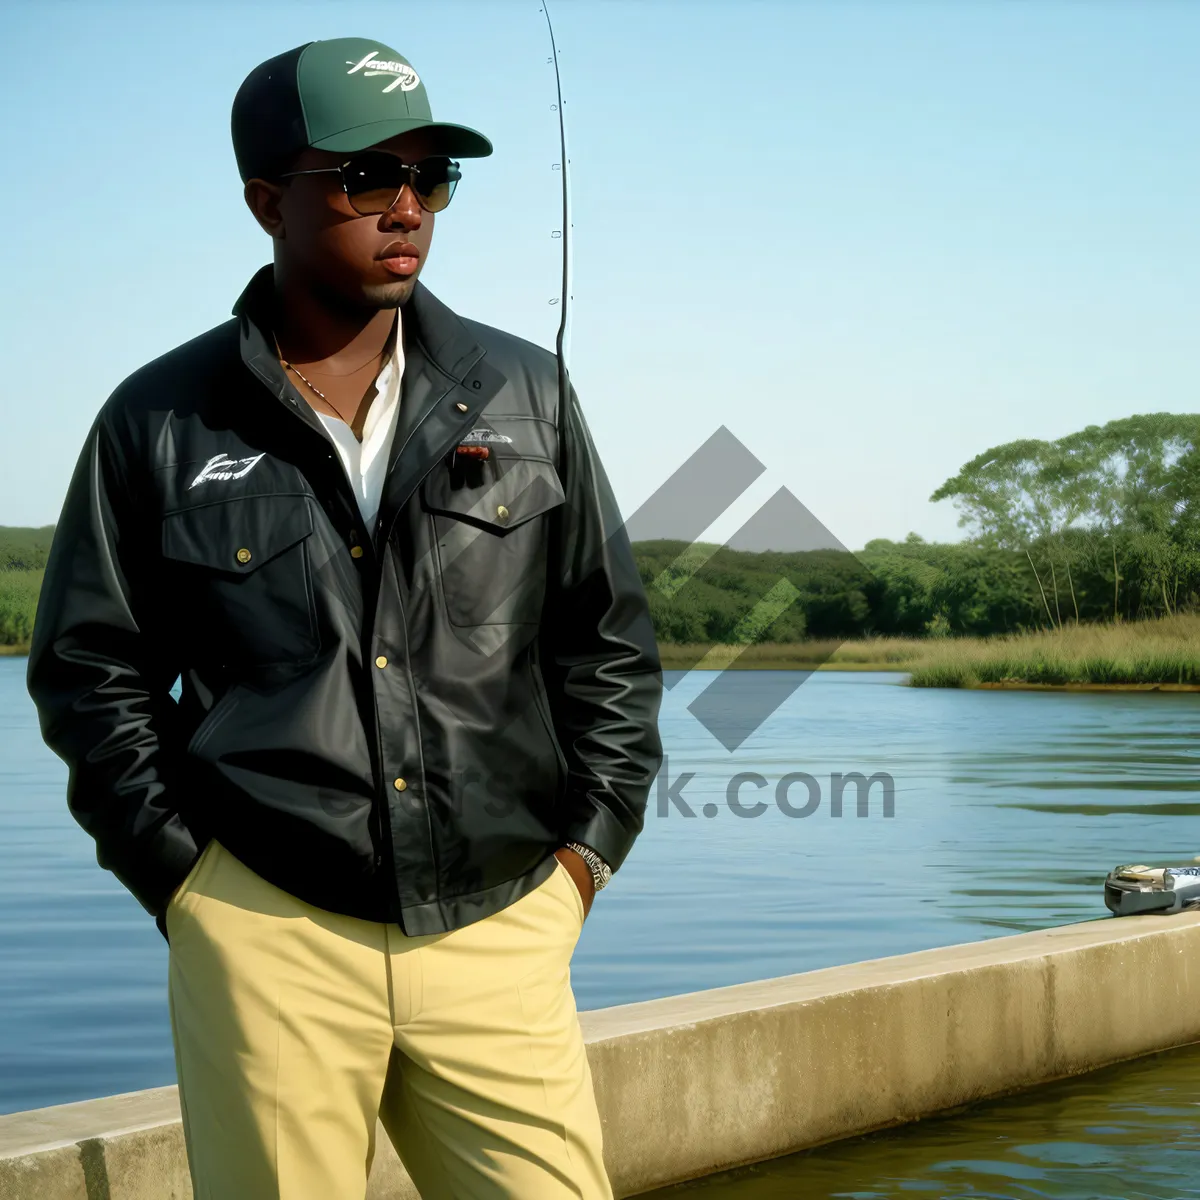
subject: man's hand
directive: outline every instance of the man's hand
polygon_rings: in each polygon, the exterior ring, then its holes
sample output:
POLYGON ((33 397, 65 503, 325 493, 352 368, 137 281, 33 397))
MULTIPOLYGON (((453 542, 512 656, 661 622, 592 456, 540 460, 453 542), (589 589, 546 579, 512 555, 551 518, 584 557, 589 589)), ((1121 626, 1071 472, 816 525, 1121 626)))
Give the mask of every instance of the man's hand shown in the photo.
POLYGON ((568 871, 572 878, 583 902, 585 920, 590 911, 595 896, 595 888, 591 870, 587 863, 577 852, 566 847, 562 847, 555 851, 555 855, 568 871))

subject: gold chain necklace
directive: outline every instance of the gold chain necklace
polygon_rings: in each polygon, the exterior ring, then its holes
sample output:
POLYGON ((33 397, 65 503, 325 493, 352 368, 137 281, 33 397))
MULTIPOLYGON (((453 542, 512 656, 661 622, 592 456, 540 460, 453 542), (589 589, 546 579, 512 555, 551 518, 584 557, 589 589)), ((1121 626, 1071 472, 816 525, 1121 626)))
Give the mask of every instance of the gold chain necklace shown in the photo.
MULTIPOLYGON (((291 371, 326 404, 332 409, 345 424, 350 425, 352 424, 329 399, 326 394, 308 379, 298 368, 283 357, 277 338, 274 338, 276 349, 282 366, 287 370, 291 371)), ((361 371, 364 367, 358 367, 355 371, 361 371)), ((363 366, 369 365, 365 362, 363 366)))
POLYGON ((280 360, 285 369, 290 369, 314 392, 327 404, 347 426, 351 426, 351 421, 330 401, 326 395, 309 380, 294 366, 281 357, 280 360))
POLYGON ((314 392, 327 404, 334 407, 329 401, 324 392, 318 388, 296 367, 284 358, 277 337, 273 338, 276 347, 276 351, 282 366, 287 370, 291 370, 314 392))
POLYGON ((331 403, 323 391, 318 388, 296 367, 281 357, 280 360, 284 368, 292 371, 314 392, 327 404, 331 407, 335 407, 331 403))

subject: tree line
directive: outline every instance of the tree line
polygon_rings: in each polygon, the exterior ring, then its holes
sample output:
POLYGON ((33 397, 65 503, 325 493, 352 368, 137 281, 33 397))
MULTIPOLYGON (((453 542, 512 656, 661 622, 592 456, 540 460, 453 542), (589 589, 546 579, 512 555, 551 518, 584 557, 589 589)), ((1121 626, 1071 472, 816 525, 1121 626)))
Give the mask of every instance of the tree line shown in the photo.
POLYGON ((795 641, 803 638, 842 639, 871 636, 984 636, 1092 622, 1150 618, 1200 608, 1200 415, 1156 413, 1123 418, 1050 441, 1025 439, 990 448, 933 491, 930 500, 952 499, 968 536, 959 543, 928 543, 914 533, 901 543, 877 538, 856 553, 829 550, 800 553, 750 553, 677 542, 639 543, 635 548, 660 640, 671 642, 795 641), (788 604, 764 604, 762 598, 786 580, 788 604))
MULTIPOLYGON (((633 547, 659 641, 670 643, 786 642, 888 635, 931 636, 986 635, 1101 621, 1134 620, 1200 609, 1200 415, 1157 414, 1131 416, 1050 441, 1021 440, 988 449, 935 490, 930 500, 952 499, 968 536, 958 543, 929 543, 912 533, 903 542, 875 539, 857 552, 830 550, 799 552, 731 550, 718 545, 665 540, 638 542, 633 547)), ((53 526, 36 529, 0 528, 0 645, 28 643, 53 526)))

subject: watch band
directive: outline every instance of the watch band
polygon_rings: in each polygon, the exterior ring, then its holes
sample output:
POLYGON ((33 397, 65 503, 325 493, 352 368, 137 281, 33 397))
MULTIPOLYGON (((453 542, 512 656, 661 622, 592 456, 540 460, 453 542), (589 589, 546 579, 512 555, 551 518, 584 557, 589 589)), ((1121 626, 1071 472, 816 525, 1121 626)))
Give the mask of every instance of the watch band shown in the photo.
POLYGON ((595 850, 578 842, 568 841, 566 847, 573 850, 583 858, 591 871, 595 891, 603 890, 611 878, 612 872, 611 868, 595 850))

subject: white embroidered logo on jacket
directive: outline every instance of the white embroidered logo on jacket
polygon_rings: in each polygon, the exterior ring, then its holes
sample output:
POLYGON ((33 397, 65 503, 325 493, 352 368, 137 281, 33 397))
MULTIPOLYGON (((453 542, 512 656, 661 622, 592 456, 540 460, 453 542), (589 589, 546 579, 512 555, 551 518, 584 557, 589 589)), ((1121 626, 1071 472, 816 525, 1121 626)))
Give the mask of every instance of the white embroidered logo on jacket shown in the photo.
POLYGON ((214 455, 190 484, 188 490, 208 480, 226 480, 242 478, 249 473, 264 455, 265 452, 254 456, 234 460, 223 454, 214 455), (240 464, 247 464, 235 470, 240 464))

